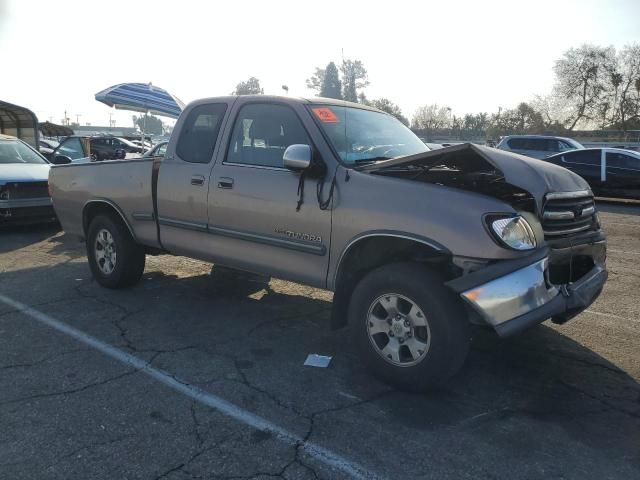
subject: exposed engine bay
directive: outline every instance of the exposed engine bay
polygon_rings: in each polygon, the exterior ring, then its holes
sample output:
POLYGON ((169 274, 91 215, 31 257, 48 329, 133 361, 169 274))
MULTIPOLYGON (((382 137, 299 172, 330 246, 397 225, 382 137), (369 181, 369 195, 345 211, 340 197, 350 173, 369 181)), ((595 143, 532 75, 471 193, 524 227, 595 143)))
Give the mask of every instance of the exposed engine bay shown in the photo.
POLYGON ((467 148, 451 151, 439 150, 444 153, 422 161, 390 166, 371 172, 380 175, 391 176, 441 185, 476 192, 493 197, 511 205, 516 209, 536 213, 536 203, 534 197, 528 192, 521 188, 507 182, 503 173, 474 149, 467 148))

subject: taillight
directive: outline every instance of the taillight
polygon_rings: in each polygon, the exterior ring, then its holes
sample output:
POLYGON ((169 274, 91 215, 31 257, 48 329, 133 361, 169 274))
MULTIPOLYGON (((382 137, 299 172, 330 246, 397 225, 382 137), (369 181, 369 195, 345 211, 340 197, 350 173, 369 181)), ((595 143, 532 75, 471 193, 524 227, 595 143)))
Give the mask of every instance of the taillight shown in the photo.
POLYGON ((49 182, 48 185, 48 193, 49 197, 52 197, 53 193, 53 187, 49 182))

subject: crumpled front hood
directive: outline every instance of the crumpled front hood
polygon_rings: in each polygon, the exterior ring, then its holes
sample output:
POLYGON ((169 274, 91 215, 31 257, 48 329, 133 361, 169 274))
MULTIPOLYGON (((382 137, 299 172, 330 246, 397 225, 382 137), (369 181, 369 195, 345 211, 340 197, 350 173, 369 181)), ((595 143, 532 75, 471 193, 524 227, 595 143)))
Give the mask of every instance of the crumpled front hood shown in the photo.
POLYGON ((502 174, 506 182, 530 193, 541 208, 545 194, 552 192, 564 192, 590 190, 588 183, 579 176, 562 167, 544 161, 531 158, 509 152, 488 147, 467 143, 389 160, 366 166, 361 169, 365 171, 373 171, 395 167, 414 165, 447 165, 448 159, 452 160, 456 155, 476 155, 478 161, 485 161, 502 174))
POLYGON ((48 179, 50 164, 37 164, 13 163, 11 164, 0 164, 0 185, 13 182, 25 182, 48 181, 48 179))

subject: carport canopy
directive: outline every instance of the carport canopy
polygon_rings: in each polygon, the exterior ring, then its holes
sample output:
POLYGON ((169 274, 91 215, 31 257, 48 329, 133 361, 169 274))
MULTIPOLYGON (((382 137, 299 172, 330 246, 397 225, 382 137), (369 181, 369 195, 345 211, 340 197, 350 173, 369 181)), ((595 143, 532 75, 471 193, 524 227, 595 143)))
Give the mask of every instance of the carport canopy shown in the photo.
POLYGON ((29 109, 0 100, 0 133, 17 137, 21 139, 35 148, 38 148, 39 137, 38 126, 38 121, 36 115, 29 109))

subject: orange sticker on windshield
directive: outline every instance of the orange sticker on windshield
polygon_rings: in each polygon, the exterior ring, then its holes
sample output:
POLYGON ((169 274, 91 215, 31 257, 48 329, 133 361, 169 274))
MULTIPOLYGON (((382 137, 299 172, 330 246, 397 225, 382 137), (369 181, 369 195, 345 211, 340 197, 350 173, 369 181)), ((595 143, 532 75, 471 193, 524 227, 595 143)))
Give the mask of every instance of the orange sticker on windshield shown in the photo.
POLYGON ((318 108, 313 108, 312 110, 319 120, 325 123, 339 123, 339 119, 330 108, 324 107, 320 107, 318 108))

